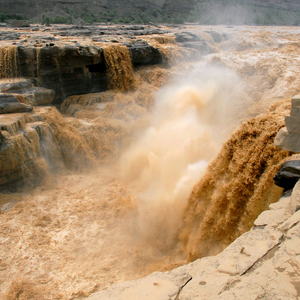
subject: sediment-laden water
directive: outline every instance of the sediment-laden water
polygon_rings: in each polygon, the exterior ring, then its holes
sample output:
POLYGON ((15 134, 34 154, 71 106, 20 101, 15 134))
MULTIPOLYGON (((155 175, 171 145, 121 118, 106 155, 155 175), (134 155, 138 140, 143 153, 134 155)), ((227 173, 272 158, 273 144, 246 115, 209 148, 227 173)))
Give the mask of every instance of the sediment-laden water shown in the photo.
POLYGON ((104 48, 111 90, 101 93, 71 96, 62 105, 60 113, 55 107, 34 107, 34 114, 39 115, 40 120, 33 120, 39 128, 39 133, 30 129, 27 140, 11 132, 11 141, 15 140, 15 151, 5 163, 14 165, 17 159, 28 161, 27 153, 33 156, 31 165, 24 165, 24 172, 28 172, 28 177, 38 169, 44 176, 39 186, 26 192, 1 194, 2 210, 0 228, 0 298, 8 299, 81 299, 93 292, 107 287, 115 283, 140 277, 158 270, 167 270, 203 256, 216 254, 241 234, 250 229, 257 215, 280 197, 281 189, 275 187, 272 178, 282 162, 290 157, 291 153, 276 148, 273 144, 274 136, 284 124, 284 116, 289 113, 290 103, 289 96, 299 90, 289 65, 280 71, 286 61, 291 63, 295 60, 284 45, 275 49, 256 48, 253 44, 269 34, 252 32, 252 44, 233 52, 219 51, 197 62, 181 64, 178 60, 182 54, 177 48, 172 52, 166 45, 176 48, 174 38, 161 37, 153 40, 166 55, 173 55, 175 66, 166 68, 156 67, 132 69, 126 46, 111 45, 104 48), (272 53, 277 59, 266 69, 269 59, 267 53, 272 53), (265 106, 272 103, 268 111, 265 106))

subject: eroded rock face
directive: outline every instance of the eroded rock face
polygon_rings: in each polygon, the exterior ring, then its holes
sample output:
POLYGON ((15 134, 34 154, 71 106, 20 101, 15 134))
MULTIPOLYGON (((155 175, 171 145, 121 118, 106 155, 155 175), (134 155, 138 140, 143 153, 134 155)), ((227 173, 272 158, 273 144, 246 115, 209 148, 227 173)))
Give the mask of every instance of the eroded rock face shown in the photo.
POLYGON ((34 186, 39 184, 46 174, 45 162, 40 155, 40 150, 38 146, 39 137, 36 131, 30 127, 26 128, 28 122, 33 121, 31 122, 42 120, 39 116, 32 114, 30 117, 25 114, 19 113, 15 113, 7 115, 0 115, 0 192, 7 192, 15 190, 22 186, 23 187, 31 188, 34 186))
POLYGON ((275 145, 280 148, 286 150, 294 152, 300 152, 300 99, 300 95, 297 95, 292 98, 292 104, 291 109, 290 116, 286 116, 285 120, 286 126, 281 129, 278 133, 275 139, 275 145))
POLYGON ((31 81, 32 80, 16 78, 14 79, 4 79, 0 80, 0 114, 14 113, 29 112, 33 110, 33 106, 50 105, 53 101, 55 94, 54 90, 47 89, 42 87, 34 87, 31 81))
POLYGON ((20 112, 18 113, 24 112, 28 112, 32 110, 34 108, 31 106, 27 105, 20 103, 19 103, 18 99, 15 95, 11 94, 0 94, 0 114, 15 113, 20 112))
POLYGON ((60 43, 51 44, 45 43, 43 47, 39 48, 29 46, 19 47, 20 72, 23 77, 28 77, 35 78, 40 81, 42 86, 56 91, 56 102, 62 102, 67 96, 77 94, 82 94, 99 91, 107 89, 106 69, 101 48, 90 45, 71 45, 60 43))
MULTIPOLYGON (((20 33, 6 31, 0 34, 0 39, 14 40, 10 46, 6 46, 1 49, 3 53, 2 57, 6 57, 2 63, 6 65, 0 75, 3 78, 22 77, 31 79, 35 86, 41 86, 55 91, 55 104, 60 104, 69 96, 107 91, 110 86, 108 71, 109 66, 104 55, 105 48, 111 44, 120 45, 125 45, 128 49, 133 67, 159 64, 163 63, 168 64, 168 60, 172 63, 172 56, 168 58, 161 47, 157 35, 164 35, 160 38, 174 42, 174 35, 168 35, 170 31, 161 29, 154 26, 140 26, 136 25, 126 26, 99 26, 61 25, 50 28, 37 27, 38 33, 32 33, 22 40, 19 40, 20 33), (48 30, 46 34, 41 33, 41 29, 48 30)), ((193 53, 194 58, 214 52, 213 39, 207 40, 191 32, 182 31, 176 33, 176 47, 180 47, 186 57, 190 57, 189 52, 193 53)))
POLYGON ((158 64, 162 63, 162 56, 159 50, 158 49, 151 46, 146 43, 139 43, 135 44, 131 44, 127 45, 129 50, 132 61, 133 66, 145 65, 149 65, 158 64))
MULTIPOLYGON (((25 77, 35 78, 41 82, 44 87, 55 90, 56 94, 55 99, 55 103, 61 103, 70 95, 94 93, 104 91, 108 89, 107 67, 104 57, 102 47, 91 44, 74 42, 73 44, 56 43, 46 43, 42 48, 38 48, 29 46, 23 46, 18 48, 20 64, 20 74, 25 77)), ((125 44, 128 48, 130 53, 133 65, 145 65, 158 64, 162 62, 162 56, 159 50, 146 43, 134 42, 135 43, 125 44)))

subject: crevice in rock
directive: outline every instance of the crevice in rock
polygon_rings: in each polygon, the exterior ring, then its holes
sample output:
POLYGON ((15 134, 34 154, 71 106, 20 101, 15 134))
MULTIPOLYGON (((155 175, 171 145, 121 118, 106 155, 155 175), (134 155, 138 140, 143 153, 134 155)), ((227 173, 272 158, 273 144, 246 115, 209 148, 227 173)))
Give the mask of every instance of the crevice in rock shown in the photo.
POLYGON ((224 292, 227 291, 228 291, 234 287, 240 282, 241 282, 241 279, 237 278, 235 278, 233 279, 226 283, 226 284, 222 290, 217 294, 220 295, 224 292))
POLYGON ((275 254, 275 253, 279 248, 280 244, 285 240, 284 236, 282 236, 277 244, 275 245, 264 254, 266 255, 264 255, 253 263, 251 266, 242 273, 239 275, 242 276, 248 274, 252 272, 258 268, 263 262, 272 258, 275 254))
POLYGON ((102 73, 107 71, 106 65, 103 63, 99 63, 97 64, 89 65, 85 66, 89 69, 89 72, 94 73, 102 73))
POLYGON ((186 282, 180 287, 176 296, 174 299, 175 300, 179 300, 179 296, 183 288, 192 280, 192 276, 189 276, 186 282))

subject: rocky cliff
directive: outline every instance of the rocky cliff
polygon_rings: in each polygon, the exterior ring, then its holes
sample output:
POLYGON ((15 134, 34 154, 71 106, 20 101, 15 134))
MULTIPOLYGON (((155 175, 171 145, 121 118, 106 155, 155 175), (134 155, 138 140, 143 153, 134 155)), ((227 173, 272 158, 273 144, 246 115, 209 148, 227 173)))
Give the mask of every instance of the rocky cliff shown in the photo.
POLYGON ((116 88, 111 83, 112 78, 110 76, 121 60, 127 61, 124 56, 128 51, 128 59, 133 67, 171 63, 171 55, 164 54, 164 46, 159 45, 172 42, 173 48, 176 40, 178 41, 177 45, 185 52, 185 60, 213 52, 212 46, 213 42, 208 39, 201 38, 192 34, 178 33, 176 37, 167 35, 171 31, 166 29, 162 30, 152 26, 139 26, 135 25, 129 26, 67 26, 57 26, 50 29, 45 27, 39 28, 41 34, 27 33, 26 38, 6 30, 3 39, 10 40, 11 45, 2 47, 0 51, 0 78, 24 77, 32 80, 36 86, 42 86, 55 91, 55 103, 62 103, 69 95, 84 94, 104 91, 110 88, 116 88), (156 35, 166 35, 160 39, 156 35), (141 38, 145 36, 147 40, 141 38))

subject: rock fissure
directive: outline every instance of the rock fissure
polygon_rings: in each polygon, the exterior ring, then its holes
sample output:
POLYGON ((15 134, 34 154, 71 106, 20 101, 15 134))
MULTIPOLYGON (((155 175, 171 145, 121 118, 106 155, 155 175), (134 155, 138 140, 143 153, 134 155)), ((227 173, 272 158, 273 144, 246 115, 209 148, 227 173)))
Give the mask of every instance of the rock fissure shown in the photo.
POLYGON ((188 279, 187 280, 179 289, 176 296, 175 296, 174 300, 179 300, 179 297, 182 290, 189 282, 193 279, 192 276, 187 276, 190 278, 188 279))
POLYGON ((246 270, 242 273, 238 275, 242 276, 252 272, 258 268, 258 265, 262 264, 265 260, 272 259, 270 258, 274 257, 275 253, 278 249, 284 240, 284 235, 282 235, 279 242, 266 252, 262 257, 258 259, 246 270))

